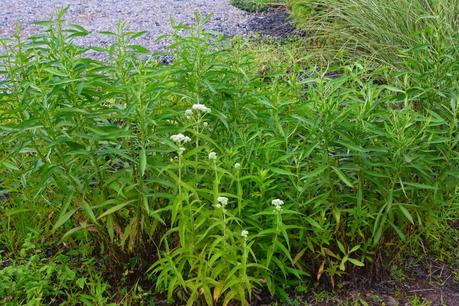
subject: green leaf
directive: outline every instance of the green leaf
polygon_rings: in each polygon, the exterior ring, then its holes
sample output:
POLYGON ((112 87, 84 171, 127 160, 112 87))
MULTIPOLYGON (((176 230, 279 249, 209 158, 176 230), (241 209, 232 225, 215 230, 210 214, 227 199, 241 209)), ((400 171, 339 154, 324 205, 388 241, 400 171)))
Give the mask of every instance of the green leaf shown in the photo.
POLYGON ((384 85, 384 88, 388 90, 393 92, 404 93, 404 91, 403 90, 393 86, 388 85, 384 85))
POLYGON ((346 256, 344 256, 341 261, 339 267, 339 268, 341 271, 345 271, 345 264, 348 259, 348 257, 346 256))
POLYGON ((86 224, 73 228, 65 233, 62 237, 61 239, 62 241, 76 232, 77 232, 83 229, 87 228, 87 224, 86 224))
POLYGON ((146 153, 145 148, 142 147, 140 154, 140 172, 142 177, 144 176, 146 168, 146 153))
POLYGON ((83 203, 81 205, 83 209, 89 218, 94 224, 98 224, 97 220, 95 216, 92 208, 87 202, 83 201, 83 203))
POLYGON ((82 277, 76 280, 76 285, 81 289, 83 289, 86 283, 86 278, 84 277, 82 277))
POLYGON ((78 209, 73 209, 63 214, 57 221, 53 227, 52 231, 55 231, 69 220, 77 210, 78 209))
POLYGON ((325 170, 327 169, 327 168, 326 164, 315 169, 314 170, 307 173, 300 178, 303 180, 308 179, 316 176, 320 174, 325 170))
POLYGON ((120 210, 129 204, 135 201, 136 200, 131 200, 126 202, 115 206, 109 209, 99 216, 97 219, 100 219, 106 216, 114 213, 120 210))
POLYGON ((434 186, 423 184, 411 182, 403 182, 403 184, 409 186, 414 187, 420 189, 436 190, 436 187, 434 186))
POLYGON ((314 227, 320 230, 323 230, 322 226, 312 218, 310 217, 306 217, 306 221, 314 227))
POLYGON ((406 240, 406 236, 405 235, 399 227, 397 226, 392 222, 388 220, 388 221, 391 226, 399 236, 402 241, 405 241, 406 240))
POLYGON ((54 232, 55 231, 69 220, 78 209, 73 209, 69 211, 68 210, 72 200, 72 195, 68 195, 70 196, 67 196, 61 209, 61 211, 59 216, 56 222, 53 227, 52 231, 54 232))
POLYGON ((19 171, 19 168, 15 165, 9 162, 5 161, 2 162, 2 163, 6 168, 7 169, 11 171, 19 171))
POLYGON ((294 174, 289 171, 279 168, 273 167, 268 168, 274 173, 281 175, 294 176, 294 174))
POLYGON ((51 74, 62 77, 68 77, 68 75, 63 72, 60 71, 53 68, 45 68, 44 70, 50 73, 51 74))
POLYGON ((338 240, 337 239, 337 244, 340 251, 345 255, 347 254, 347 253, 342 243, 338 240))
POLYGON ((367 153, 369 151, 365 149, 356 144, 353 144, 349 142, 342 141, 338 141, 338 143, 346 147, 347 148, 357 152, 363 153, 367 153))
POLYGON ((362 267, 364 266, 364 263, 356 259, 350 258, 348 258, 348 261, 357 266, 362 267))
POLYGON ((343 182, 348 186, 352 188, 354 187, 352 183, 348 177, 339 169, 333 166, 332 167, 332 168, 341 180, 343 182))
POLYGON ((20 208, 12 208, 14 209, 10 209, 6 210, 5 214, 7 217, 11 217, 18 214, 22 214, 28 212, 32 212, 33 210, 34 209, 20 208))
POLYGON ((350 253, 352 253, 358 250, 361 246, 362 245, 357 245, 353 247, 349 252, 350 253))
POLYGON ((398 206, 400 210, 407 219, 413 224, 414 224, 414 221, 412 216, 408 210, 402 205, 404 204, 399 204, 398 206))

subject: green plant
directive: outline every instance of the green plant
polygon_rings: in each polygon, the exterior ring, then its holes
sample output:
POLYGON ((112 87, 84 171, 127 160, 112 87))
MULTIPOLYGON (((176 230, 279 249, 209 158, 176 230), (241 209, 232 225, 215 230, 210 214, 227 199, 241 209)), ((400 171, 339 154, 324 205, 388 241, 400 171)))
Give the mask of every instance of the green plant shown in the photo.
POLYGON ((13 260, 7 258, 4 254, 0 254, 0 261, 3 265, 0 268, 0 302, 4 305, 37 305, 59 303, 66 301, 73 305, 81 303, 85 305, 107 305, 108 301, 108 285, 102 282, 99 275, 93 272, 93 267, 91 261, 84 262, 85 270, 81 271, 71 265, 69 257, 63 254, 59 254, 52 257, 43 256, 45 250, 41 250, 35 245, 33 236, 29 235, 26 239, 20 251, 20 254, 13 260), (93 285, 102 288, 97 291, 92 291, 93 285), (89 287, 88 293, 85 289, 89 287))
MULTIPOLYGON (((459 56, 426 65, 431 55, 421 56, 426 50, 406 50, 405 67, 428 67, 425 74, 416 74, 385 67, 374 69, 364 61, 342 66, 331 77, 326 67, 305 68, 292 58, 291 67, 273 65, 262 71, 253 56, 245 51, 241 42, 203 31, 204 18, 197 16, 196 26, 173 24, 175 30, 169 36, 174 62, 163 64, 160 56, 130 42, 143 33, 125 32, 121 22, 116 32, 103 32, 115 39, 114 45, 104 48, 90 48, 106 61, 87 56, 90 49, 77 46, 73 39, 90 34, 83 27, 66 24, 63 10, 55 20, 40 22, 45 32, 23 40, 19 34, 1 41, 5 50, 1 58, 2 81, 0 123, 2 142, 0 153, 1 188, 5 194, 2 204, 6 212, 38 206, 42 212, 38 224, 45 224, 42 236, 59 238, 73 247, 94 243, 98 248, 89 247, 83 251, 106 258, 104 265, 115 270, 127 268, 155 283, 157 292, 166 292, 169 302, 184 300, 188 303, 249 304, 259 289, 267 289, 271 295, 287 299, 291 288, 302 286, 308 278, 324 274, 332 281, 345 272, 364 268, 375 256, 390 257, 387 246, 400 246, 407 238, 420 237, 437 221, 457 215, 458 157, 458 112, 455 71, 459 56), (429 75, 448 71, 441 82, 429 75), (425 78, 428 86, 421 87, 425 78)), ((102 303, 107 286, 103 281, 85 282, 86 291, 82 299, 90 304, 102 303)), ((2 217, 1 226, 13 231, 22 227, 20 222, 5 223, 2 217)), ((441 48, 455 55, 456 49, 445 44, 441 48)), ((11 236, 1 235, 11 246, 11 236)))
POLYGON ((420 297, 417 295, 416 295, 410 300, 410 304, 414 306, 428 306, 432 305, 432 302, 430 300, 424 299, 420 297))
POLYGON ((339 0, 288 0, 293 18, 300 27, 308 32, 312 40, 317 44, 325 46, 318 51, 335 55, 340 50, 344 50, 344 56, 353 58, 364 55, 378 62, 393 65, 398 61, 399 53, 404 50, 425 46, 429 48, 435 48, 436 42, 457 45, 457 33, 459 29, 459 5, 457 1, 451 0, 403 0, 399 1, 383 0, 339 0))

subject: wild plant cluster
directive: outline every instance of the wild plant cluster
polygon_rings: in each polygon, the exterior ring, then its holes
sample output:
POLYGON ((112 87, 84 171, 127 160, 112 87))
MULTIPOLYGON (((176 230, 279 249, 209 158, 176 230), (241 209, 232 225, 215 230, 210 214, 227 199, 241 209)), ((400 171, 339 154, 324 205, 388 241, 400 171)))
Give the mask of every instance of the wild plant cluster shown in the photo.
POLYGON ((458 44, 446 48, 452 55, 432 64, 428 47, 407 51, 403 60, 413 70, 395 71, 390 67, 368 69, 364 62, 340 67, 332 73, 323 68, 289 67, 289 71, 260 70, 251 55, 242 49, 240 41, 203 31, 201 20, 193 27, 178 25, 169 37, 174 60, 163 64, 161 57, 132 42, 142 33, 125 32, 121 23, 116 32, 103 32, 115 41, 108 47, 80 47, 73 40, 90 35, 82 26, 65 24, 61 13, 57 19, 42 22, 43 32, 24 39, 18 34, 2 41, 0 109, 0 167, 1 243, 5 249, 14 252, 31 228, 56 244, 71 248, 81 244, 92 245, 94 257, 101 257, 105 265, 116 267, 129 263, 145 273, 139 277, 155 284, 157 292, 165 292, 170 302, 184 300, 190 305, 199 301, 209 304, 248 303, 266 288, 274 296, 287 297, 289 289, 317 278, 334 284, 336 278, 356 269, 370 269, 382 264, 374 259, 390 257, 408 239, 420 240, 434 233, 431 229, 457 217, 459 170, 458 44))

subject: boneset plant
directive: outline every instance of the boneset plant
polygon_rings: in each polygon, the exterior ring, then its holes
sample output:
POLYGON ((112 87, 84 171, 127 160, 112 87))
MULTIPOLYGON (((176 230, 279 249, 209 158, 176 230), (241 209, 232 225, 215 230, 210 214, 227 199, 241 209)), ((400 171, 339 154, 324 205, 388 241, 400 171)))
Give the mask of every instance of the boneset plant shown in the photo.
MULTIPOLYGON (((3 41, 0 128, 2 143, 0 154, 1 190, 6 194, 2 204, 7 212, 38 207, 51 228, 43 234, 72 246, 84 235, 94 246, 94 252, 104 255, 108 267, 122 267, 134 261, 142 279, 152 280, 158 292, 166 292, 169 301, 184 300, 190 305, 199 302, 210 304, 249 303, 264 289, 284 299, 292 288, 312 279, 326 280, 333 284, 349 270, 367 268, 375 257, 390 256, 385 247, 390 244, 392 249, 412 236, 421 238, 431 224, 443 223, 442 212, 456 213, 459 175, 457 124, 459 109, 454 90, 437 91, 433 81, 425 93, 418 94, 422 76, 393 76, 394 84, 380 83, 381 75, 392 75, 393 70, 383 67, 376 71, 367 69, 360 63, 342 67, 342 74, 330 79, 323 70, 294 67, 288 76, 273 70, 269 75, 259 73, 253 58, 242 50, 238 41, 203 31, 199 17, 196 26, 175 25, 175 30, 170 36, 174 62, 163 64, 159 55, 131 43, 140 33, 125 32, 121 23, 116 32, 104 32, 115 40, 108 48, 86 48, 75 45, 74 38, 90 34, 78 25, 66 25, 62 11, 55 20, 43 22, 44 32, 22 40, 19 35, 3 41)), ((7 227, 13 231, 22 224, 11 217, 7 227)), ((450 87, 458 83, 454 75, 446 75, 450 87)), ((448 66, 458 67, 458 57, 451 57, 448 66)), ((416 55, 405 59, 415 66, 416 55)))

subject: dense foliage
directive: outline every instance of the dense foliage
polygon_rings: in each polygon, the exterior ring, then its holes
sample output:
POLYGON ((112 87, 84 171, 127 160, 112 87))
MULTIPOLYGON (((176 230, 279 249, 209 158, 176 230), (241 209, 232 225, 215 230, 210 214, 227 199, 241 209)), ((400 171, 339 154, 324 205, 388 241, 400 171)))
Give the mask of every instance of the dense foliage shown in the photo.
POLYGON ((402 50, 423 49, 431 55, 432 64, 436 64, 447 56, 457 55, 459 26, 459 2, 455 0, 401 0, 397 1, 387 0, 288 0, 293 19, 299 27, 306 31, 308 35, 315 44, 325 47, 318 49, 322 52, 335 54, 339 52, 341 56, 355 58, 363 55, 388 65, 395 65, 402 50))
MULTIPOLYGON (((409 49, 400 60, 407 69, 395 71, 390 67, 367 69, 364 61, 330 70, 298 66, 261 69, 251 55, 243 50, 239 41, 204 32, 200 19, 195 27, 178 26, 170 38, 174 60, 168 65, 158 56, 131 42, 142 33, 124 32, 121 23, 116 33, 104 32, 115 40, 108 48, 81 48, 73 40, 90 34, 79 25, 65 25, 61 14, 57 20, 41 22, 45 31, 24 40, 19 35, 2 41, 5 50, 1 58, 0 160, 1 256, 18 253, 34 234, 68 250, 86 246, 85 256, 100 258, 105 266, 124 267, 145 273, 139 276, 154 283, 158 292, 167 292, 168 300, 227 304, 234 299, 245 305, 260 288, 284 299, 292 286, 303 286, 307 280, 326 278, 331 284, 347 271, 375 266, 374 258, 388 257, 408 239, 429 241, 439 238, 437 229, 457 217, 459 171, 457 90, 459 61, 456 44, 444 46, 452 55, 432 64, 430 48, 409 49), (177 34, 184 29, 189 36, 177 34)), ((86 290, 87 304, 103 302, 106 286, 91 293, 85 279, 64 262, 50 267, 57 278, 38 268, 36 256, 26 266, 45 275, 36 281, 55 282, 71 290, 86 290), (79 289, 68 283, 81 278, 79 289)), ((0 281, 10 291, 0 296, 3 302, 14 304, 29 301, 10 277, 21 265, 3 271, 0 281)), ((41 303, 67 297, 70 291, 37 295, 41 303)))

